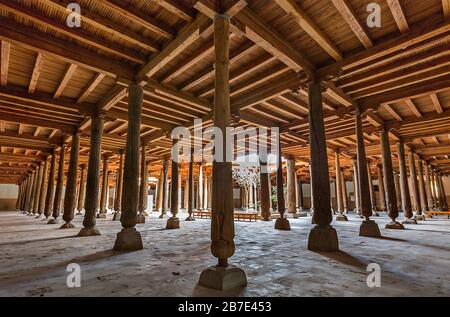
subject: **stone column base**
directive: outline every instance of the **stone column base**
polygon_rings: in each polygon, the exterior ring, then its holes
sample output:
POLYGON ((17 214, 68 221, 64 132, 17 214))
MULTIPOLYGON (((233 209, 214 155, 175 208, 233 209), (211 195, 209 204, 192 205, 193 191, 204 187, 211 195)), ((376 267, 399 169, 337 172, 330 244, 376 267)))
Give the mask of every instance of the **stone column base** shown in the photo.
POLYGON ((120 221, 121 216, 121 212, 117 212, 113 215, 113 219, 111 220, 116 221, 120 221))
POLYGON ((139 213, 145 216, 146 217, 150 216, 149 215, 146 211, 142 211, 144 212, 139 213))
POLYGON ((331 252, 339 250, 339 245, 337 233, 335 229, 330 225, 323 227, 317 225, 311 229, 308 240, 308 250, 312 251, 316 251, 331 252))
POLYGON ((61 229, 68 229, 75 228, 75 226, 71 223, 67 223, 63 224, 60 228, 61 229))
POLYGON ((410 218, 406 218, 402 223, 403 224, 417 224, 417 221, 414 219, 410 218))
POLYGON ((145 223, 145 215, 141 213, 137 215, 136 218, 136 223, 143 224, 145 223))
POLYGON ((425 215, 423 214, 419 214, 421 215, 416 214, 414 217, 415 220, 420 221, 425 221, 425 215))
POLYGON ((199 285, 209 288, 224 291, 235 289, 241 287, 245 287, 247 284, 247 280, 245 272, 241 269, 235 266, 230 265, 226 267, 213 266, 208 268, 201 273, 199 281, 199 285))
POLYGON ((278 218, 276 221, 275 225, 275 229, 280 230, 291 230, 289 220, 285 218, 278 218))
POLYGON ((376 222, 371 220, 364 220, 361 225, 360 227, 359 236, 367 237, 380 238, 381 236, 381 234, 378 226, 376 222))
POLYGON ((39 214, 34 218, 37 219, 42 219, 44 216, 45 215, 39 214))
POLYGON ((179 229, 180 227, 180 223, 179 218, 175 217, 171 217, 167 220, 166 229, 179 229))
POLYGON ((113 249, 117 251, 134 251, 143 250, 143 245, 141 236, 139 232, 134 228, 123 228, 117 235, 113 249))
POLYGON ((101 235, 100 231, 95 227, 83 227, 80 231, 77 236, 80 237, 92 236, 101 235))
POLYGON ((400 230, 405 229, 403 225, 400 223, 396 221, 393 221, 385 225, 385 229, 393 229, 400 230))
POLYGON ((193 216, 189 216, 184 220, 187 221, 195 221, 196 220, 193 216))
POLYGON ((101 219, 99 218, 105 219, 103 218, 107 218, 106 213, 104 213, 100 212, 99 214, 98 212, 96 218, 101 219))
POLYGON ((84 214, 80 211, 79 211, 74 215, 82 215, 84 214))
POLYGON ((59 219, 50 219, 47 224, 59 224, 59 219))
POLYGON ((342 214, 338 214, 336 217, 336 221, 348 221, 348 219, 346 215, 342 214))

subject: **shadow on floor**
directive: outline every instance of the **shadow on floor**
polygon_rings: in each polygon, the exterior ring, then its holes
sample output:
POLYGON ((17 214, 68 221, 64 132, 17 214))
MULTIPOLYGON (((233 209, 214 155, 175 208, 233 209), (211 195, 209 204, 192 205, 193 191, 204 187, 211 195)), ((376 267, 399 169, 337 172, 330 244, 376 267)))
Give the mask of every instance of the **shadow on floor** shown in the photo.
POLYGON ((207 288, 197 284, 195 288, 193 290, 192 296, 197 297, 236 297, 245 296, 245 290, 246 292, 247 287, 239 288, 227 291, 221 291, 207 288))
POLYGON ((22 241, 17 241, 6 243, 1 243, 0 246, 24 245, 30 243, 41 242, 59 240, 73 238, 77 238, 76 234, 71 236, 67 236, 48 238, 38 239, 22 241))
POLYGON ((364 263, 359 259, 343 251, 339 250, 340 251, 332 252, 314 252, 328 258, 342 263, 346 265, 352 266, 365 269, 367 267, 368 263, 364 263))

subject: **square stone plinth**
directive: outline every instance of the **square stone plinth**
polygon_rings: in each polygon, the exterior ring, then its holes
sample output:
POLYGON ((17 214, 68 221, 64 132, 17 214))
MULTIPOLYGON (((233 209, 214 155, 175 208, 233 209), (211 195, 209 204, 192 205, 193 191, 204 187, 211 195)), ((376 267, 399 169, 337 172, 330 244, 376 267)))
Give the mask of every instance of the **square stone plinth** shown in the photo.
POLYGON ((115 243, 113 249, 117 251, 134 251, 143 250, 143 245, 141 236, 139 232, 134 228, 123 228, 117 235, 115 243))
POLYGON ((339 250, 339 245, 337 233, 335 229, 331 226, 321 227, 317 225, 311 229, 308 240, 308 250, 313 251, 333 252, 339 250))
POLYGON ((380 230, 376 222, 371 220, 364 220, 361 225, 360 227, 359 234, 361 236, 367 237, 380 238, 381 236, 380 230))
POLYGON ((171 217, 167 220, 166 229, 179 229, 180 227, 180 223, 179 218, 175 217, 171 217))
POLYGON ((225 291, 247 286, 247 280, 245 272, 241 269, 235 266, 230 265, 226 267, 214 266, 208 268, 201 273, 199 281, 199 285, 209 288, 224 291, 225 291))

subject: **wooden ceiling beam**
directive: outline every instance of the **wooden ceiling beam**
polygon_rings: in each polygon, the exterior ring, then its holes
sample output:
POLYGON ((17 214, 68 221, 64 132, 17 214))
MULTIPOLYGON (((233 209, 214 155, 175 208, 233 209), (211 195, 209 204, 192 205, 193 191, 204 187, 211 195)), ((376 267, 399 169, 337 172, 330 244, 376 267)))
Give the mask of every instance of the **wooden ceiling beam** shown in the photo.
POLYGON ((400 121, 404 120, 403 119, 394 109, 392 105, 385 103, 387 104, 383 104, 383 107, 393 116, 395 120, 400 121))
POLYGON ((332 0, 333 5, 335 6, 337 10, 342 16, 347 24, 352 30, 353 32, 366 49, 373 47, 373 43, 363 25, 357 20, 356 15, 347 0, 332 0))
POLYGON ((84 89, 82 93, 79 97, 76 102, 77 103, 79 104, 84 102, 88 97, 97 87, 106 75, 102 73, 98 73, 84 89))
POLYGON ((432 93, 430 96, 432 100, 432 102, 434 106, 437 113, 439 114, 443 112, 443 109, 438 97, 439 96, 435 93, 432 93))
POLYGON ((78 66, 74 64, 70 64, 67 68, 65 73, 55 92, 53 97, 54 99, 58 99, 62 94, 64 90, 68 84, 70 80, 76 71, 78 67, 78 66))
POLYGON ((402 34, 403 34, 409 31, 409 26, 407 22, 406 18, 400 3, 399 0, 387 0, 388 5, 390 10, 399 29, 402 34))
POLYGON ((405 103, 407 104, 409 108, 416 117, 421 118, 424 116, 422 114, 412 100, 408 98, 409 99, 405 99, 405 103))
POLYGON ((157 4, 159 5, 172 13, 182 19, 188 22, 192 22, 194 15, 195 17, 195 12, 189 8, 183 6, 183 3, 178 0, 156 0, 157 4))
POLYGON ((8 77, 9 66, 10 56, 10 43, 6 41, 2 40, 0 44, 0 56, 1 60, 0 63, 0 84, 1 86, 5 86, 7 85, 8 77))
POLYGON ((32 94, 35 92, 38 81, 44 62, 44 56, 42 53, 38 52, 36 58, 35 63, 29 85, 28 92, 28 93, 32 94))
POLYGON ((315 41, 320 45, 325 52, 326 52, 337 61, 343 60, 343 55, 334 43, 328 37, 323 31, 318 28, 318 27, 300 7, 294 0, 274 0, 291 18, 293 18, 298 25, 315 41))
POLYGON ((444 17, 448 19, 449 17, 450 19, 450 0, 442 0, 442 5, 443 9, 444 17))

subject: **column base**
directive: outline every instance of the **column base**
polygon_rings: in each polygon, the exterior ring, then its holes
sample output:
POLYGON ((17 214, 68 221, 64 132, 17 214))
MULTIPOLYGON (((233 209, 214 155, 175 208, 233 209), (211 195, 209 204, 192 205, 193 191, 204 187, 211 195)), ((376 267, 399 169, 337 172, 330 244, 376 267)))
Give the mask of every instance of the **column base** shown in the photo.
POLYGON ((36 216, 35 219, 42 219, 44 216, 41 214, 40 214, 36 216))
POLYGON ((380 217, 380 214, 377 212, 375 211, 371 214, 376 217, 380 217))
POLYGON ((187 221, 195 221, 196 220, 193 216, 189 216, 184 220, 187 221))
POLYGON ((284 230, 286 231, 291 230, 289 220, 285 218, 278 218, 276 221, 275 225, 275 229, 280 230, 284 230))
POLYGON ((117 251, 134 251, 143 250, 143 245, 141 236, 139 232, 134 228, 123 228, 117 235, 113 249, 117 251))
POLYGON ((308 217, 308 213, 306 212, 302 211, 298 213, 297 216, 298 218, 307 217, 308 217))
POLYGON ((166 229, 179 229, 180 227, 180 223, 179 218, 175 217, 171 217, 167 220, 166 229))
POLYGON ((106 213, 97 213, 96 219, 97 218, 98 219, 102 219, 107 218, 106 213))
POLYGON ((225 291, 247 286, 247 280, 245 272, 241 269, 235 266, 230 265, 226 267, 214 266, 205 269, 201 274, 199 280, 199 285, 216 290, 225 291))
POLYGON ((338 214, 335 219, 337 221, 348 221, 347 215, 346 217, 344 214, 338 214))
POLYGON ((141 212, 140 214, 144 215, 144 217, 148 217, 150 215, 145 211, 141 212))
POLYGON ((308 250, 312 251, 333 252, 339 250, 339 245, 337 233, 335 229, 330 225, 323 227, 317 225, 311 229, 308 240, 308 250))
POLYGON ((146 220, 145 215, 141 213, 142 214, 138 214, 136 217, 136 223, 140 224, 144 224, 146 220))
POLYGON ((80 211, 79 211, 74 215, 82 215, 84 214, 80 211))
POLYGON ((163 219, 164 218, 166 214, 164 213, 162 213, 159 217, 159 219, 163 219))
POLYGON ((415 219, 411 218, 407 218, 401 223, 404 224, 417 224, 417 221, 415 219))
POLYGON ((76 227, 71 223, 69 222, 70 223, 66 223, 61 226, 60 229, 71 229, 76 227))
POLYGON ((83 227, 77 235, 79 237, 94 236, 101 235, 100 231, 94 226, 95 227, 83 227))
POLYGON ((385 225, 385 229, 393 229, 400 230, 405 229, 403 225, 400 223, 396 221, 393 221, 385 225))
POLYGON ((121 212, 117 212, 113 215, 113 219, 111 220, 116 221, 120 221, 121 216, 121 212))
POLYGON ((51 219, 46 223, 49 224, 59 224, 59 219, 51 219))
POLYGON ((381 234, 378 226, 376 222, 371 220, 364 220, 361 225, 360 228, 359 232, 359 236, 367 237, 380 238, 381 236, 381 234))
POLYGON ((420 221, 425 221, 425 215, 423 214, 419 214, 421 215, 416 214, 414 217, 415 220, 420 221))

